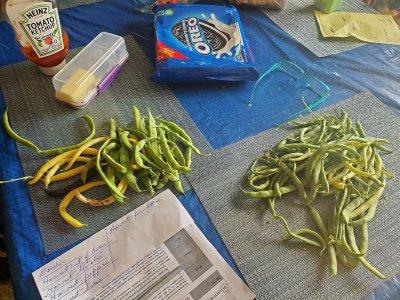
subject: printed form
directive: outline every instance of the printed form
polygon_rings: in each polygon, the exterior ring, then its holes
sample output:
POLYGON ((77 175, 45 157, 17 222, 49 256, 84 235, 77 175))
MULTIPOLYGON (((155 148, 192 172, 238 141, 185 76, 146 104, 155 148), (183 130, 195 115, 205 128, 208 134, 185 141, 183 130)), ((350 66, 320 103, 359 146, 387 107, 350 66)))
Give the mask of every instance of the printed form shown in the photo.
POLYGON ((49 263, 34 272, 33 276, 42 298, 67 300, 78 299, 164 300, 173 299, 192 300, 245 299, 255 299, 255 296, 208 241, 196 225, 188 213, 171 191, 167 190, 147 202, 49 263))
POLYGON ((317 19, 321 32, 324 37, 346 37, 353 36, 364 41, 376 43, 383 43, 396 45, 400 45, 400 30, 394 19, 391 15, 370 14, 360 13, 338 12, 333 12, 329 14, 325 14, 319 11, 315 10, 315 15, 317 19))

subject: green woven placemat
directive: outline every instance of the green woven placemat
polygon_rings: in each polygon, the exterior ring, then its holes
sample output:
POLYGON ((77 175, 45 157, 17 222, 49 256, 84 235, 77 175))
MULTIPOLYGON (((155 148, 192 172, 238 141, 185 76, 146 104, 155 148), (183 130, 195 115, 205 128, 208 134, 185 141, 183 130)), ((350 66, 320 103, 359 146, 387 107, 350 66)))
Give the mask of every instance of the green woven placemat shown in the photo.
MULTIPOLYGON (((132 108, 135 104, 144 114, 146 108, 150 108, 155 116, 161 116, 179 124, 186 129, 193 140, 205 153, 210 152, 211 148, 207 142, 168 87, 153 83, 148 79, 153 71, 153 66, 134 39, 130 36, 125 38, 129 57, 123 66, 121 72, 105 93, 97 97, 85 108, 80 110, 70 107, 55 99, 51 78, 41 74, 38 68, 29 61, 0 68, 0 79, 1 87, 9 112, 11 124, 15 131, 21 135, 33 141, 43 149, 72 144, 82 140, 88 133, 87 125, 81 117, 87 114, 91 115, 97 125, 97 136, 108 134, 109 118, 114 117, 119 124, 131 124, 133 118, 132 113, 132 108)), ((76 229, 65 223, 58 214, 58 208, 61 198, 53 198, 46 196, 40 184, 29 188, 34 210, 43 240, 46 252, 48 253, 91 235, 145 202, 150 196, 145 193, 137 194, 130 192, 126 195, 130 198, 123 204, 116 204, 106 207, 89 207, 74 200, 68 208, 68 212, 82 222, 89 223, 87 227, 76 229)), ((18 144, 18 151, 25 175, 33 175, 46 160, 46 157, 37 154, 32 150, 18 144)), ((96 194, 95 198, 100 199, 108 194, 105 188, 103 193, 96 194)), ((80 50, 75 49, 69 52, 68 60, 80 50)))
MULTIPOLYGON (((264 201, 244 198, 240 189, 251 162, 290 133, 288 125, 273 129, 213 152, 209 158, 194 162, 194 170, 188 177, 201 201, 250 287, 256 294, 258 299, 357 299, 366 294, 380 283, 379 279, 360 266, 351 271, 339 263, 337 276, 332 279, 329 273, 326 252, 321 259, 318 248, 311 249, 303 244, 281 240, 286 234, 281 222, 272 219, 264 201)), ((400 160, 398 152, 400 148, 400 118, 372 95, 367 92, 355 96, 336 105, 317 112, 316 116, 326 113, 340 113, 341 108, 345 109, 354 120, 359 117, 368 135, 386 138, 391 141, 391 148, 396 149, 393 154, 383 156, 384 163, 390 171, 396 173, 394 179, 388 181, 388 186, 378 207, 375 218, 369 223, 370 242, 367 259, 388 277, 400 272, 399 248, 400 232, 399 178, 400 160)), ((309 214, 303 206, 293 203, 298 202, 297 193, 277 200, 276 211, 286 217, 292 230, 303 228, 313 228, 313 221, 308 218, 309 214)), ((322 206, 317 209, 322 213, 327 207, 325 201, 315 201, 322 206)))

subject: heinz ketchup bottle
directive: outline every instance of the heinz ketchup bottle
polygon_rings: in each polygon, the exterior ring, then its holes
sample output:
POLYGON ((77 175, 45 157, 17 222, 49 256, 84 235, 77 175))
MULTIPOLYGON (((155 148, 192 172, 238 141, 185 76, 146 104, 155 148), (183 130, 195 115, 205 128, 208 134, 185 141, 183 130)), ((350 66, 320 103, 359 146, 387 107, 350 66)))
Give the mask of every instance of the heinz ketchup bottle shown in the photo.
POLYGON ((3 11, 14 30, 20 49, 26 58, 38 65, 41 71, 47 75, 54 75, 65 66, 65 59, 68 49, 68 36, 65 30, 61 28, 57 5, 57 0, 5 0, 3 3, 3 11))

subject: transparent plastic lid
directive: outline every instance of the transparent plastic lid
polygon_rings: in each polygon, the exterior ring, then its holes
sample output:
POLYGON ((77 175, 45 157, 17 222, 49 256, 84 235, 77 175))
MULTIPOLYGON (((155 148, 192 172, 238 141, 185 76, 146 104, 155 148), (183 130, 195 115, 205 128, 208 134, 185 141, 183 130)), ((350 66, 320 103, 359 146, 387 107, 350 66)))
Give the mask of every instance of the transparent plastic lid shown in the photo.
POLYGON ((122 65, 128 57, 125 42, 123 38, 119 36, 105 32, 102 32, 97 36, 85 47, 61 70, 52 79, 56 94, 57 99, 75 107, 84 107, 97 95, 105 91, 118 74, 122 65))

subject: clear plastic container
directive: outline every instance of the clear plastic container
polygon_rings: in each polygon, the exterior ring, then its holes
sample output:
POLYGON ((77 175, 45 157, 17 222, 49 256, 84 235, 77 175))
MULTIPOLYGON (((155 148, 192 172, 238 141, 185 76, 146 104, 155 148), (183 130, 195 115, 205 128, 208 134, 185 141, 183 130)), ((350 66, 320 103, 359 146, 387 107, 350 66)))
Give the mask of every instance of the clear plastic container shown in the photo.
POLYGON ((83 49, 59 72, 52 79, 56 94, 57 99, 77 108, 84 107, 99 94, 105 91, 118 74, 122 65, 127 60, 128 56, 124 39, 119 36, 105 32, 102 32, 97 36, 83 49))

